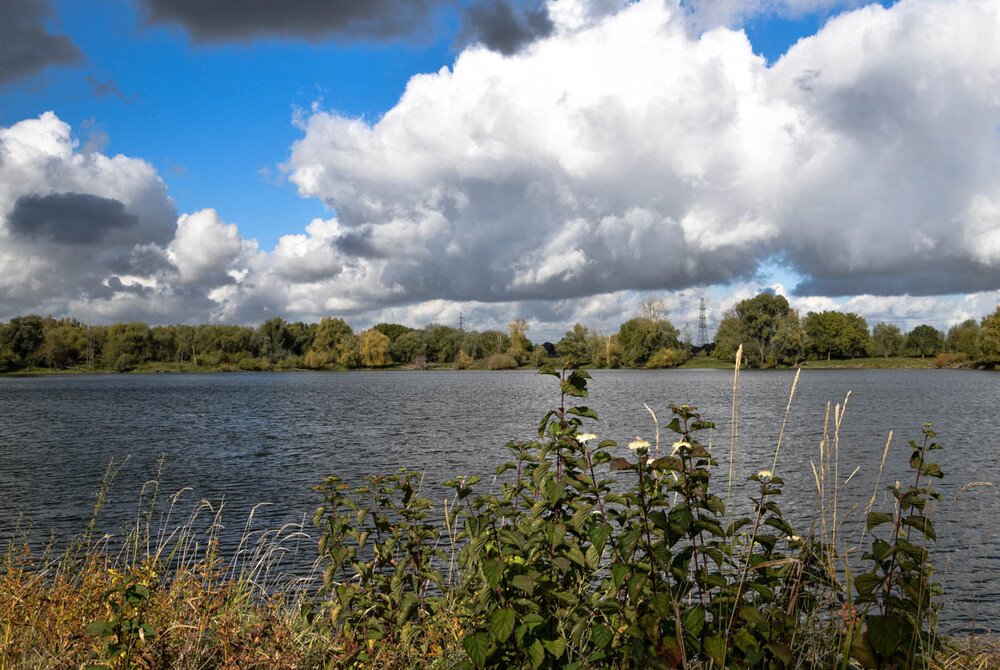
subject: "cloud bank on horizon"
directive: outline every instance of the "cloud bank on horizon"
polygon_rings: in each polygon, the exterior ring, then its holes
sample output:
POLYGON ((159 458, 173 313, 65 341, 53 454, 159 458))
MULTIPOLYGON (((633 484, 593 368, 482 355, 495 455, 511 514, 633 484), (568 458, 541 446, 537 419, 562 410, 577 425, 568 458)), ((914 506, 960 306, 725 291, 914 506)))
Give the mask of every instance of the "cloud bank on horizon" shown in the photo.
MULTIPOLYGON (((769 67, 741 30, 729 28, 747 5, 716 3, 711 19, 695 5, 643 0, 628 4, 551 0, 540 14, 518 6, 510 31, 463 47, 451 68, 412 77, 397 104, 377 120, 350 118, 316 105, 296 119, 302 131, 282 169, 304 198, 318 198, 333 211, 265 251, 210 209, 178 215, 163 181, 148 162, 81 145, 55 112, 0 128, 0 318, 33 311, 98 320, 259 322, 270 316, 311 319, 335 313, 360 321, 452 322, 462 310, 469 322, 490 325, 526 315, 544 332, 604 320, 612 327, 630 316, 641 292, 661 292, 681 318, 692 320, 699 293, 712 286, 718 311, 758 289, 760 267, 778 262, 803 279, 788 291, 801 309, 843 308, 887 320, 945 313, 954 320, 986 314, 1000 301, 1000 47, 1000 2, 903 0, 889 8, 873 5, 842 12, 769 67)), ((268 2, 237 25, 218 28, 206 4, 144 0, 152 19, 182 22, 201 40, 228 40, 304 29, 268 21, 268 2)), ((374 3, 358 16, 317 28, 316 37, 362 24, 378 37, 397 30, 374 3)), ((813 0, 784 3, 789 13, 837 5, 813 0)), ((411 11, 433 12, 437 3, 426 0, 411 11)), ((499 2, 482 10, 504 12, 499 2)))

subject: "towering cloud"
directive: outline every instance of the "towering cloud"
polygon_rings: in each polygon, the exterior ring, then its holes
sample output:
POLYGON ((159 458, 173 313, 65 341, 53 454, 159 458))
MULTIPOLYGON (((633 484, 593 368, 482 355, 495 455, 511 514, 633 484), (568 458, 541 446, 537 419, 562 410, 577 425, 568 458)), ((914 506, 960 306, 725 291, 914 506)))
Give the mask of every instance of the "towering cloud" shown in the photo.
MULTIPOLYGON (((994 37, 1000 25, 1000 4, 911 0, 887 9, 875 5, 837 17, 817 35, 802 41, 771 69, 755 54, 743 33, 719 28, 691 38, 682 7, 644 0, 583 26, 557 21, 554 34, 511 58, 473 47, 463 52, 452 69, 413 78, 399 104, 374 124, 319 110, 311 116, 288 164, 302 195, 323 198, 366 246, 346 251, 368 261, 388 301, 439 297, 499 300, 580 295, 618 289, 677 288, 746 277, 766 258, 780 256, 807 278, 800 290, 833 295, 964 292, 1000 288, 996 253, 1000 105, 994 93, 1000 72, 1000 50, 994 37)), ((552 2, 553 17, 573 17, 575 2, 552 2)))

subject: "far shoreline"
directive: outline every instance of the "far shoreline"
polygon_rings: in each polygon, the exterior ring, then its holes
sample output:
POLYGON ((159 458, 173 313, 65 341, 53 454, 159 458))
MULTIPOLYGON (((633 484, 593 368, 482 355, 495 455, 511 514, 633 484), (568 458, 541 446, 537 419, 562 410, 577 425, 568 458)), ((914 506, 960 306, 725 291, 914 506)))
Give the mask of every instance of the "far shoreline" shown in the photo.
MULTIPOLYGON (((38 367, 0 373, 0 377, 29 377, 92 374, 108 375, 123 374, 193 374, 262 372, 269 373, 292 372, 371 372, 394 371, 418 372, 427 371, 492 371, 484 366, 471 366, 459 368, 449 364, 416 368, 405 365, 396 365, 374 368, 346 368, 334 367, 316 368, 276 366, 270 369, 245 369, 228 366, 193 366, 189 364, 158 363, 142 365, 128 371, 118 371, 108 368, 81 368, 55 369, 38 367)), ((887 370, 910 369, 941 370, 981 370, 992 369, 967 363, 956 365, 938 365, 935 358, 897 357, 884 358, 880 357, 836 360, 807 360, 795 366, 785 365, 767 368, 740 368, 744 370, 764 369, 777 370, 793 370, 799 368, 809 370, 887 370)), ((670 368, 606 368, 584 365, 580 369, 591 370, 629 369, 634 370, 711 370, 732 371, 735 363, 696 355, 678 366, 670 368)), ((533 366, 521 366, 510 371, 538 370, 533 366)), ((549 364, 558 365, 558 360, 549 360, 549 364)))

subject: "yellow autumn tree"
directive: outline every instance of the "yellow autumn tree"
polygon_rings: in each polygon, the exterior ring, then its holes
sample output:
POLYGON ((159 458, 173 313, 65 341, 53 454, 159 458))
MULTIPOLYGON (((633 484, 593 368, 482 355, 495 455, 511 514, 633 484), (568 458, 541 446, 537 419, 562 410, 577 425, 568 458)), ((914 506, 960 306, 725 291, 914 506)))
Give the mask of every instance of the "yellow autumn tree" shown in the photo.
POLYGON ((361 356, 363 364, 368 367, 382 367, 390 365, 392 361, 390 354, 390 339, 385 335, 379 331, 373 329, 366 332, 363 339, 361 352, 361 356))

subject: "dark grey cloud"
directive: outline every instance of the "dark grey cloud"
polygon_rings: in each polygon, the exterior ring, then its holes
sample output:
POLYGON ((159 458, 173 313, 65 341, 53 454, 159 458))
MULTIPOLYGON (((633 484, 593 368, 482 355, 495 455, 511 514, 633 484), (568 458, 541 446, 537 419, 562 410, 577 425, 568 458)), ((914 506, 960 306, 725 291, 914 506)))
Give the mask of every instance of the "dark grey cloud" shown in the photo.
POLYGON ((9 229, 15 236, 33 241, 80 245, 100 243, 111 231, 133 228, 138 225, 138 218, 127 212, 123 204, 117 200, 81 193, 57 193, 46 195, 29 195, 18 198, 8 218, 9 229))
POLYGON ((1000 285, 1000 269, 983 265, 969 265, 961 259, 955 259, 951 266, 940 263, 924 268, 901 269, 894 272, 858 272, 830 277, 811 277, 797 284, 792 291, 799 296, 852 296, 866 294, 880 296, 931 296, 996 290, 1000 285))
POLYGON ((268 38, 303 39, 318 41, 329 39, 347 40, 382 40, 404 38, 433 38, 447 22, 442 19, 446 13, 458 11, 462 14, 460 43, 477 42, 505 54, 514 53, 527 43, 550 34, 554 27, 545 8, 535 0, 522 1, 488 0, 466 4, 457 0, 369 0, 365 2, 354 0, 247 0, 238 4, 213 0, 136 0, 145 11, 148 22, 173 24, 184 27, 196 42, 226 42, 268 38))
POLYGON ((427 26, 435 8, 449 3, 442 0, 409 0, 403 3, 392 0, 293 0, 245 0, 239 3, 225 2, 218 0, 137 0, 146 11, 149 22, 178 24, 187 30, 197 42, 236 41, 259 38, 303 38, 315 41, 331 37, 354 39, 385 39, 411 35, 427 26))
POLYGON ((130 249, 124 248, 107 256, 106 265, 109 270, 116 273, 143 276, 152 276, 166 274, 176 274, 179 270, 170 259, 165 250, 153 244, 135 246, 130 249))
POLYGON ((81 52, 68 36, 51 34, 44 22, 53 14, 46 0, 3 0, 0 4, 0 86, 35 74, 51 65, 76 63, 82 59, 81 52))
POLYGON ((353 230, 343 235, 336 239, 335 244, 337 250, 349 256, 365 258, 384 258, 388 256, 386 252, 378 247, 372 240, 372 232, 370 228, 363 228, 365 229, 353 230))
POLYGON ((502 0, 493 1, 470 6, 465 13, 462 30, 470 41, 477 41, 492 50, 508 55, 515 53, 527 44, 551 34, 554 26, 545 7, 527 8, 511 4, 502 0))
POLYGON ((132 104, 132 99, 125 95, 115 83, 111 80, 102 80, 89 75, 85 80, 90 84, 95 97, 100 98, 112 96, 118 98, 122 101, 128 104, 132 104))

